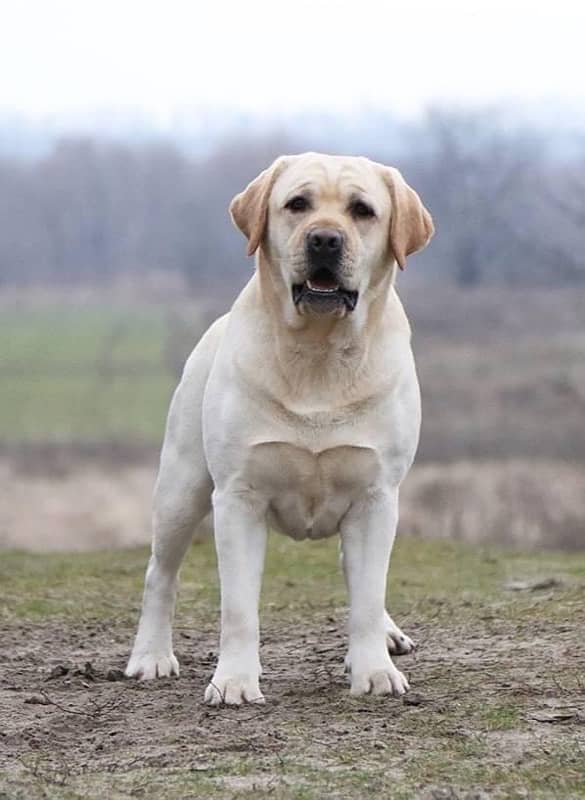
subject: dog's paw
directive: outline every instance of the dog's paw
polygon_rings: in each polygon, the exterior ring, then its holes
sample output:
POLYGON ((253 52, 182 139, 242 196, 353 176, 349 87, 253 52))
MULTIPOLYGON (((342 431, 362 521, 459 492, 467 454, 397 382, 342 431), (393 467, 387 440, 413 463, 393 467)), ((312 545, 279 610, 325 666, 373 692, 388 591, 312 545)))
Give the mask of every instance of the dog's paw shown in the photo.
POLYGON ((386 666, 382 668, 355 672, 352 671, 350 693, 353 696, 359 696, 367 694, 380 695, 392 695, 395 697, 399 697, 405 694, 409 688, 408 680, 392 663, 390 667, 386 666))
POLYGON ((149 652, 145 653, 133 653, 131 656, 125 671, 126 677, 133 677, 143 680, 152 680, 156 678, 167 677, 174 675, 179 676, 179 664, 176 658, 172 652, 166 654, 149 652))
POLYGON ((258 675, 250 674, 238 674, 234 675, 220 674, 216 673, 205 690, 204 700, 209 705, 217 706, 222 704, 231 705, 239 705, 243 703, 264 704, 265 699, 260 690, 258 675))
POLYGON ((350 691, 351 696, 361 696, 366 694, 381 695, 391 695, 395 697, 399 697, 405 694, 409 688, 409 684, 404 674, 394 667, 394 669, 382 669, 359 673, 352 676, 350 691))
POLYGON ((350 674, 351 681, 350 694, 354 696, 360 696, 365 694, 403 696, 409 689, 409 685, 405 676, 393 663, 387 653, 373 657, 374 654, 363 654, 352 656, 350 652, 346 659, 346 667, 350 674))
POLYGON ((405 634, 396 624, 390 616, 386 613, 385 620, 386 641, 389 652, 393 655, 406 655, 415 651, 416 645, 412 639, 405 634))

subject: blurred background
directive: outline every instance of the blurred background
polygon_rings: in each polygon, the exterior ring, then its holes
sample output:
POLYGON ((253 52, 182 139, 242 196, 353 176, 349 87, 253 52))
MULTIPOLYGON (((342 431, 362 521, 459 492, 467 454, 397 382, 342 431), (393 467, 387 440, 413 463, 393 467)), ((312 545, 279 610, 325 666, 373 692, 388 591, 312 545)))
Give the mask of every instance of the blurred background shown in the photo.
POLYGON ((200 4, 178 1, 23 0, 3 5, 0 43, 0 546, 40 550, 87 550, 148 542, 150 500, 168 404, 186 357, 212 319, 227 309, 254 269, 241 235, 230 225, 229 199, 277 155, 312 150, 363 155, 398 166, 433 214, 438 234, 426 252, 411 258, 397 285, 414 328, 414 347, 422 385, 424 422, 418 460, 402 491, 402 532, 421 537, 443 537, 522 548, 576 549, 585 547, 585 59, 582 46, 585 8, 573 3, 483 2, 335 2, 298 0, 294 5, 262 0, 200 4))

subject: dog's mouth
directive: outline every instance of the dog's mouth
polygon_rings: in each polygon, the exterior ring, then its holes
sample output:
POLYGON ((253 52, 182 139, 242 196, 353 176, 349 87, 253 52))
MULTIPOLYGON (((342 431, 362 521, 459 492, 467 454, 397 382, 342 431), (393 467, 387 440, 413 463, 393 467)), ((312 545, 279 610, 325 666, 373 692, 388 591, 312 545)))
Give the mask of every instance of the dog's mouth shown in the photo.
POLYGON ((329 269, 323 268, 317 271, 302 284, 293 284, 292 289, 293 302, 297 306, 302 303, 306 303, 315 310, 325 313, 337 310, 343 307, 349 311, 353 311, 357 305, 358 292, 345 289, 329 269))

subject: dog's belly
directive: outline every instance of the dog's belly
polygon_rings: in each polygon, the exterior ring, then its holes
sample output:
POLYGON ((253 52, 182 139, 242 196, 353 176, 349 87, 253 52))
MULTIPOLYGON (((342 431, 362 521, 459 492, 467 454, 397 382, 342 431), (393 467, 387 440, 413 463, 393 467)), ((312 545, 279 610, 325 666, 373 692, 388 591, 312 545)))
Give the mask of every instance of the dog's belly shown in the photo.
POLYGON ((246 471, 250 483, 262 494, 268 505, 267 519, 270 527, 296 539, 328 537, 337 533, 342 519, 354 501, 370 487, 379 482, 382 471, 379 454, 374 449, 354 446, 339 446, 315 453, 291 444, 276 442, 268 442, 256 445, 252 448, 246 471))

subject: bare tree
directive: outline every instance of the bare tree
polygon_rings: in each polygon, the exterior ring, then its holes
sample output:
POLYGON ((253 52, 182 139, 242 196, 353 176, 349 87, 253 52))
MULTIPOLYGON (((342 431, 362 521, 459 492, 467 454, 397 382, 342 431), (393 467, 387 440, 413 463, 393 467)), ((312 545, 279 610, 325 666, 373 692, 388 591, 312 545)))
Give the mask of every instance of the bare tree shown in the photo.
MULTIPOLYGON (((192 160, 172 144, 128 145, 93 139, 64 140, 44 159, 27 163, 0 162, 0 284, 107 282, 120 274, 143 275, 153 270, 179 275, 196 291, 234 293, 248 275, 242 240, 229 221, 228 206, 231 197, 278 154, 305 149, 278 131, 263 138, 238 136, 223 142, 209 158, 192 160)), ((417 258, 425 275, 468 287, 489 283, 545 284, 582 282, 585 278, 585 141, 579 142, 571 159, 562 161, 535 132, 515 128, 493 112, 451 112, 434 110, 412 132, 410 150, 399 165, 424 198, 435 218, 438 233, 431 250, 417 258)), ((380 152, 377 158, 393 164, 393 154, 380 152)))

